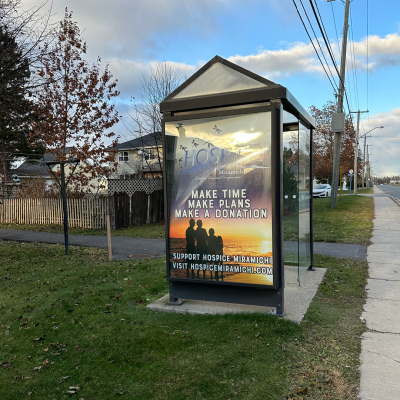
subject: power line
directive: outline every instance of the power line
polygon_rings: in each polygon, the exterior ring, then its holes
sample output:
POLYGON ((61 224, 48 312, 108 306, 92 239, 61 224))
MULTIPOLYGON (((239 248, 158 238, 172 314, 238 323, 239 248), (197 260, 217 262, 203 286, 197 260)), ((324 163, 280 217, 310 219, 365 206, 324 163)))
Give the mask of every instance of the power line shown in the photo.
MULTIPOLYGON (((320 24, 324 25, 322 19, 321 15, 318 10, 319 15, 321 19, 321 23, 320 22, 313 3, 312 0, 309 0, 316 20, 327 48, 332 61, 334 65, 339 78, 339 82, 342 79, 339 72, 333 53, 331 49, 330 43, 326 36, 325 35, 324 30, 320 24)), ((344 94, 345 95, 349 113, 351 109, 350 106, 347 94, 347 91, 345 87, 345 82, 343 82, 343 85, 345 89, 344 94)), ((350 118, 353 123, 353 119, 351 114, 350 113, 350 118)))
MULTIPOLYGON (((309 0, 316 20, 318 24, 320 30, 324 41, 331 59, 333 63, 339 78, 340 82, 341 78, 330 44, 330 43, 327 37, 324 32, 325 26, 323 29, 320 23, 324 26, 321 15, 318 9, 318 12, 321 18, 321 22, 319 20, 316 10, 311 0, 309 0)), ((298 14, 302 22, 308 36, 312 44, 320 62, 331 84, 334 89, 336 95, 336 91, 322 61, 314 44, 302 18, 298 8, 294 0, 293 1, 295 6, 298 14)), ((351 121, 353 122, 352 116, 350 112, 351 109, 346 88, 344 93, 351 121)), ((316 36, 314 30, 303 5, 302 0, 300 0, 306 15, 313 30, 315 36, 316 36)), ((323 51, 321 51, 325 59, 326 61, 323 51)), ((335 30, 336 28, 336 22, 335 24, 335 30)), ((319 45, 318 38, 317 40, 319 45)), ((336 32, 337 35, 337 29, 336 32)))
POLYGON ((308 16, 307 12, 305 8, 302 0, 300 0, 302 6, 305 14, 307 18, 313 32, 316 40, 318 44, 322 55, 328 68, 332 78, 337 88, 336 82, 334 80, 335 79, 329 66, 328 61, 327 61, 324 53, 320 43, 314 29, 310 20, 308 16))
MULTIPOLYGON (((369 4, 368 0, 367 1, 367 108, 369 111, 369 4)), ((369 119, 369 113, 368 115, 368 120, 369 128, 371 127, 369 119)))
POLYGON ((320 57, 316 48, 313 42, 301 15, 297 6, 295 2, 295 0, 293 0, 293 2, 296 8, 298 14, 309 38, 311 43, 312 44, 320 62, 331 84, 335 92, 336 92, 336 89, 331 80, 320 57))
POLYGON ((339 50, 340 47, 338 35, 336 23, 336 19, 335 18, 333 6, 332 1, 331 3, 331 7, 334 23, 337 40, 338 48, 339 50))
MULTIPOLYGON (((314 0, 315 5, 323 28, 323 32, 317 16, 315 13, 315 10, 313 6, 312 0, 310 0, 310 3, 313 9, 315 17, 319 26, 324 39, 325 43, 326 44, 331 58, 335 67, 337 73, 339 77, 339 81, 341 79, 340 74, 338 70, 336 62, 330 42, 323 21, 322 16, 321 16, 317 2, 314 0)), ((349 102, 347 95, 347 91, 345 86, 345 95, 349 113, 351 121, 353 122, 352 116, 350 112, 351 110, 349 102)), ((338 48, 340 48, 335 19, 333 10, 333 6, 331 2, 331 5, 333 16, 336 34, 338 44, 338 48)))
POLYGON ((354 36, 352 19, 351 8, 350 10, 350 20, 351 22, 350 29, 352 41, 350 45, 350 52, 352 53, 353 71, 353 84, 355 87, 355 93, 358 109, 360 108, 358 92, 358 88, 357 71, 355 56, 354 43, 354 36))
POLYGON ((311 5, 318 24, 320 28, 322 34, 326 45, 327 45, 328 51, 335 67, 337 72, 338 72, 337 68, 337 64, 335 58, 333 54, 332 48, 324 25, 322 17, 319 10, 317 2, 314 0, 315 5, 318 12, 319 18, 319 19, 318 19, 315 13, 315 9, 314 9, 312 1, 310 0, 311 5), (319 20, 320 19, 323 28, 323 32, 319 23, 319 20))

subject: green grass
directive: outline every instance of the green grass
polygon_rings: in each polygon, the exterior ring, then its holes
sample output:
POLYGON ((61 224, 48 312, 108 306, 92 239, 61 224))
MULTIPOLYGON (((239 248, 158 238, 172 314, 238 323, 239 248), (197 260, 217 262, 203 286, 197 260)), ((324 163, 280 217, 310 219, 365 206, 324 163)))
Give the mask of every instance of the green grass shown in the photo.
MULTIPOLYGON (((317 198, 313 199, 313 240, 316 242, 328 242, 358 244, 369 245, 371 236, 373 212, 374 212, 373 198, 361 196, 344 196, 340 199, 338 198, 336 209, 330 209, 330 198, 317 198)), ((297 214, 284 218, 284 240, 293 241, 298 241, 298 221, 297 214)))
POLYGON ((65 398, 104 399, 124 398, 131 399, 316 399, 356 399, 356 388, 359 384, 358 361, 361 333, 365 330, 360 318, 365 295, 366 263, 315 256, 316 265, 328 268, 326 277, 301 326, 292 322, 261 314, 207 316, 157 313, 146 310, 145 305, 167 293, 168 287, 165 275, 165 260, 125 261, 108 262, 106 250, 72 247, 70 256, 64 256, 62 245, 31 244, 0 241, 0 382, 0 399, 61 399, 65 398))
MULTIPOLYGON (((150 224, 137 225, 126 228, 111 230, 111 236, 137 237, 142 238, 161 239, 165 239, 165 227, 164 223, 154 223, 150 224)), ((0 229, 14 229, 34 231, 41 232, 62 233, 64 232, 62 225, 57 225, 53 224, 49 225, 38 225, 16 224, 10 224, 0 223, 0 229)), ((107 236, 107 231, 103 230, 86 228, 69 227, 68 232, 72 234, 103 236, 107 236)))
POLYGON ((330 199, 319 198, 313 200, 313 240, 317 242, 325 242, 344 243, 369 245, 371 236, 374 207, 373 198, 361 196, 343 196, 341 200, 337 199, 337 206, 334 210, 330 208, 330 199))
MULTIPOLYGON (((363 194, 372 194, 374 193, 374 189, 373 187, 361 189, 363 188, 359 187, 357 189, 357 193, 358 195, 363 194)), ((343 190, 342 188, 342 195, 345 194, 349 194, 349 190, 343 190)), ((338 198, 340 195, 340 190, 338 190, 338 198)), ((352 194, 354 193, 354 189, 352 186, 352 194)))
POLYGON ((359 357, 361 350, 361 335, 366 330, 365 325, 360 319, 366 296, 365 285, 368 274, 368 267, 366 262, 353 260, 335 259, 325 256, 314 256, 316 267, 320 266, 328 268, 325 278, 311 304, 301 325, 305 331, 300 342, 297 346, 299 351, 289 368, 292 399, 311 399, 316 400, 328 398, 335 399, 358 399, 357 392, 360 377, 359 370, 359 357))

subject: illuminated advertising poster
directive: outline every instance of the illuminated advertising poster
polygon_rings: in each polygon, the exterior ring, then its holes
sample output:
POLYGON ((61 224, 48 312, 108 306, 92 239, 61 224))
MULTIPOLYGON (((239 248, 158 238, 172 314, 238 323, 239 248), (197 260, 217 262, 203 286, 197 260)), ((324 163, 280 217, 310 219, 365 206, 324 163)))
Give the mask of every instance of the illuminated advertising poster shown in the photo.
POLYGON ((271 116, 269 112, 262 113, 169 122, 165 124, 166 145, 167 193, 169 216, 169 266, 170 278, 183 280, 264 285, 273 286, 272 220, 271 215, 272 194, 271 189, 271 116))

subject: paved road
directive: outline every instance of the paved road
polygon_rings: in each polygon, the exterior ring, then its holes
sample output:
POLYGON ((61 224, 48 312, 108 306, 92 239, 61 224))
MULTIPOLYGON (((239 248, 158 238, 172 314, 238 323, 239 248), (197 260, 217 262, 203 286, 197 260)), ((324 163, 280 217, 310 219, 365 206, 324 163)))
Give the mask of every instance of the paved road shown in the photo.
MULTIPOLYGON (((123 260, 135 258, 163 257, 165 254, 165 241, 163 240, 123 237, 112 237, 112 246, 113 258, 123 260)), ((0 239, 27 242, 35 242, 57 244, 64 244, 64 235, 62 234, 18 230, 0 229, 0 239)), ((108 249, 107 237, 103 236, 73 235, 69 234, 69 244, 72 246, 95 247, 108 249)))
MULTIPOLYGON (((135 258, 157 257, 161 257, 165 256, 165 240, 122 237, 112 237, 112 246, 113 258, 123 260, 135 258)), ((341 258, 347 258, 365 260, 366 258, 367 247, 362 245, 326 243, 320 243, 314 242, 314 253, 324 255, 341 258)), ((0 239, 28 242, 36 242, 56 244, 64 244, 64 238, 63 234, 18 230, 0 229, 0 239)), ((95 247, 107 249, 107 237, 99 236, 75 235, 71 234, 69 237, 69 242, 72 246, 95 247)), ((285 242, 285 251, 290 252, 297 252, 297 242, 285 242)))
POLYGON ((389 195, 390 196, 399 201, 400 197, 400 186, 390 185, 379 185, 378 188, 389 195))

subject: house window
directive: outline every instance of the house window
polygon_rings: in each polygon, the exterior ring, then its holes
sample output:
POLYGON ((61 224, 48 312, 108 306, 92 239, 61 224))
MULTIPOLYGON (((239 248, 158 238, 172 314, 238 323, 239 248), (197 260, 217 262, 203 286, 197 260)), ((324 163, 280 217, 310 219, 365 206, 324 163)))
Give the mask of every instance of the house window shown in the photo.
POLYGON ((152 160, 156 158, 156 150, 154 149, 146 149, 145 156, 144 154, 144 159, 147 161, 152 160))
POLYGON ((119 152, 119 162, 128 162, 129 160, 129 155, 127 151, 121 151, 123 152, 119 152))

